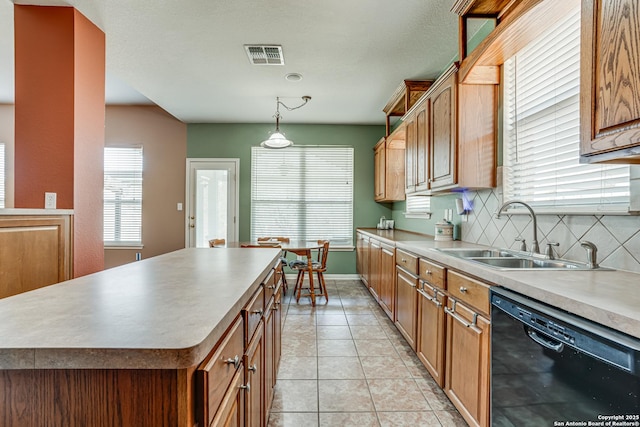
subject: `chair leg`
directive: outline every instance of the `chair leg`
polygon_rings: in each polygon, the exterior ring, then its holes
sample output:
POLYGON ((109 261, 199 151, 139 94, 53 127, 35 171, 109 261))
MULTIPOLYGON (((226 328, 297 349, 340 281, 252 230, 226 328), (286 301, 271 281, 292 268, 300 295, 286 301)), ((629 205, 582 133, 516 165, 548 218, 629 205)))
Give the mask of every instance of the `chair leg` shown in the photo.
POLYGON ((320 296, 321 294, 325 297, 327 304, 329 299, 327 290, 326 285, 323 274, 320 270, 317 273, 319 285, 321 292, 320 296))
POLYGON ((288 284, 286 279, 286 275, 285 274, 283 269, 282 274, 282 284, 284 291, 285 296, 288 290, 288 284))
POLYGON ((296 300, 296 302, 299 302, 302 286, 304 279, 304 274, 305 270, 299 270, 294 291, 294 295, 295 294, 297 289, 296 300))

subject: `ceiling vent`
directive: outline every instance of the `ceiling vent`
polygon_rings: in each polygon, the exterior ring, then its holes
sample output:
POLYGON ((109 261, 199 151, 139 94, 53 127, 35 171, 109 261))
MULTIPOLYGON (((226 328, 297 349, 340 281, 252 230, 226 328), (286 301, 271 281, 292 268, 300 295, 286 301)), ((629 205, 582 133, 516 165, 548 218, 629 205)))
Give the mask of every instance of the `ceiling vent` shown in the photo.
POLYGON ((244 45, 246 52, 251 63, 255 65, 284 65, 284 60, 281 45, 244 45))

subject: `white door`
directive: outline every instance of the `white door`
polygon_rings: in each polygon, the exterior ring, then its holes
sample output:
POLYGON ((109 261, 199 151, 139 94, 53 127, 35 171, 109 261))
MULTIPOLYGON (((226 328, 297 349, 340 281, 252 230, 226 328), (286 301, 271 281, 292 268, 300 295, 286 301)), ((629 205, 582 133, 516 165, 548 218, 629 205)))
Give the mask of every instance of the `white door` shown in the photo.
POLYGON ((187 188, 186 192, 188 199, 186 213, 186 235, 187 247, 209 247, 208 241, 212 239, 223 238, 228 242, 237 241, 238 235, 238 223, 237 219, 238 203, 238 193, 237 176, 239 165, 239 159, 187 159, 187 188))

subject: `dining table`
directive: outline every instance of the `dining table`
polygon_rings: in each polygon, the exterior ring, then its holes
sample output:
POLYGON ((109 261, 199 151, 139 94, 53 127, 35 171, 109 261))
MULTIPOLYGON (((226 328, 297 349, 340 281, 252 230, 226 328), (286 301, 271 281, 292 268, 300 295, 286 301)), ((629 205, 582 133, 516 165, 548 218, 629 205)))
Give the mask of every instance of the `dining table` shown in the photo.
POLYGON ((288 242, 283 242, 276 240, 266 240, 264 241, 232 242, 228 242, 224 247, 259 248, 263 247, 265 248, 274 247, 279 248, 286 252, 290 252, 298 256, 306 257, 307 263, 307 268, 309 279, 309 296, 311 300, 311 305, 315 306, 316 302, 316 298, 314 286, 313 271, 312 265, 313 261, 312 251, 316 251, 322 248, 323 245, 316 240, 291 240, 288 242))

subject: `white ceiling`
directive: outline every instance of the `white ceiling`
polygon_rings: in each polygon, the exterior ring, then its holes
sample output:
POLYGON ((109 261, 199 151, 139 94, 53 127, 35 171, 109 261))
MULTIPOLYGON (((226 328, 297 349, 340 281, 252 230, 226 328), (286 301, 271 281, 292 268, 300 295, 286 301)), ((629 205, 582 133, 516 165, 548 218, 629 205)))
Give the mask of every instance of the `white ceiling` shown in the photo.
MULTIPOLYGON (((109 104, 155 103, 184 122, 270 122, 275 111, 276 95, 289 105, 298 105, 303 94, 313 97, 307 106, 295 111, 281 111, 284 123, 384 124, 383 107, 403 79, 436 78, 457 54, 457 16, 450 11, 453 0, 193 0, 40 0, 35 2, 15 0, 20 4, 67 5, 75 7, 106 33, 107 79, 106 97, 109 104), (250 64, 243 45, 254 44, 282 44, 285 62, 284 66, 256 66, 250 64), (303 74, 300 82, 285 81, 284 75, 292 72, 303 74)), ((12 103, 14 75, 13 44, 13 1, 0 0, 0 103, 12 103)))

